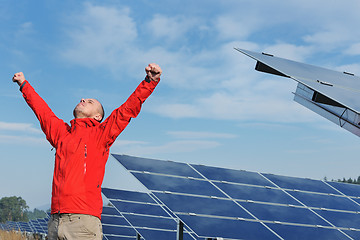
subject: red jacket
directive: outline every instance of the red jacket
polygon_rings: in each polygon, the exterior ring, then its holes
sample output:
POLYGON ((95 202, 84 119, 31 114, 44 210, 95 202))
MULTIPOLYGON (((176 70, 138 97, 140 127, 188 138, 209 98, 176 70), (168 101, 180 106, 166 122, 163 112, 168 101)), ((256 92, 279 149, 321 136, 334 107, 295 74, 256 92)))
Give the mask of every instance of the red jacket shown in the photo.
POLYGON ((51 213, 73 213, 86 214, 101 217, 103 203, 101 193, 101 185, 104 177, 105 167, 109 154, 109 149, 117 137, 129 123, 131 119, 136 117, 139 113, 143 102, 150 96, 158 82, 144 80, 139 85, 134 92, 123 105, 113 111, 110 116, 100 123, 93 119, 89 118, 81 118, 73 119, 70 126, 55 115, 42 98, 38 95, 30 84, 26 81, 22 84, 20 88, 27 103, 31 107, 39 121, 42 129, 51 145, 56 149, 55 163, 52 190, 52 194, 51 213))

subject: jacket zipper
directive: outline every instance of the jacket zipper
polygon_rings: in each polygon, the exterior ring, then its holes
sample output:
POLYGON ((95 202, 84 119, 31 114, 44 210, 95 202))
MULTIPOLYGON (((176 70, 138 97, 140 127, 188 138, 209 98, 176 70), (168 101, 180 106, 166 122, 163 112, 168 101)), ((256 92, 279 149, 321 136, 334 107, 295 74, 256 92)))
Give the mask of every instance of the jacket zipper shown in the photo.
POLYGON ((85 152, 84 156, 85 154, 84 165, 84 176, 86 173, 86 166, 87 168, 86 164, 87 152, 87 146, 85 143, 85 152))

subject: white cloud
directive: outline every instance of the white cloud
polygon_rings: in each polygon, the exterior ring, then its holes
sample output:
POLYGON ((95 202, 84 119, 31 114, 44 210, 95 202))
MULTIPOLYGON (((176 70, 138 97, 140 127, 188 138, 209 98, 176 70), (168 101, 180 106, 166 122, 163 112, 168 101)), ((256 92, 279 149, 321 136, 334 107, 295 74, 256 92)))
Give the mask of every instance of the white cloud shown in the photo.
POLYGON ((211 139, 209 138, 224 139, 234 138, 238 137, 234 134, 222 133, 208 132, 180 131, 172 131, 168 132, 168 134, 176 138, 187 139, 211 139))
POLYGON ((178 103, 164 103, 162 104, 157 104, 156 107, 152 107, 152 112, 154 112, 160 115, 169 117, 174 118, 191 118, 196 117, 196 118, 200 117, 204 117, 200 112, 197 106, 193 106, 192 104, 178 103))
POLYGON ((277 57, 286 58, 290 60, 302 62, 305 61, 306 58, 312 54, 313 48, 309 46, 298 46, 293 44, 285 43, 277 43, 277 44, 266 47, 263 52, 269 53, 272 54, 277 57))
POLYGON ((70 45, 63 51, 61 51, 60 55, 67 60, 71 62, 90 67, 106 65, 109 66, 119 65, 118 61, 121 60, 126 63, 126 53, 131 50, 132 41, 136 39, 137 35, 136 26, 133 20, 129 15, 131 11, 127 8, 119 8, 103 6, 97 6, 90 3, 85 3, 82 12, 76 14, 67 19, 69 29, 65 30, 70 41, 70 45))
POLYGON ((345 27, 341 25, 330 25, 324 30, 316 32, 310 35, 305 36, 303 37, 304 41, 308 43, 318 47, 318 51, 321 50, 323 51, 326 50, 328 51, 334 48, 338 48, 339 47, 350 40, 351 40, 352 36, 352 30, 347 28, 343 28, 345 27))
POLYGON ((177 40, 185 40, 187 37, 187 32, 197 27, 199 24, 196 18, 187 17, 180 15, 169 17, 163 15, 157 14, 146 24, 146 30, 144 31, 148 32, 149 40, 154 40, 154 38, 162 42, 169 41, 171 42, 177 40))
POLYGON ((30 133, 41 133, 43 132, 39 129, 34 127, 33 126, 32 124, 22 123, 14 123, 4 122, 0 122, 0 130, 13 131, 18 131, 30 133))
POLYGON ((132 145, 145 145, 149 143, 142 141, 138 141, 122 140, 116 140, 112 146, 121 147, 132 145))
POLYGON ((36 128, 31 124, 23 123, 18 123, 0 122, 0 142, 8 144, 24 144, 28 145, 39 144, 48 144, 44 134, 43 133, 40 129, 36 128), (42 135, 42 138, 37 136, 42 135), (9 134, 2 134, 4 133, 11 133, 9 134), (21 134, 23 135, 18 135, 21 134))
POLYGON ((336 67, 333 69, 340 72, 345 72, 352 73, 358 76, 360 76, 360 64, 356 63, 352 64, 341 65, 336 67))
POLYGON ((360 55, 360 43, 358 42, 355 43, 348 47, 344 52, 345 54, 350 55, 360 55))
POLYGON ((25 22, 20 25, 20 26, 17 30, 15 38, 17 39, 18 38, 23 38, 30 34, 34 32, 34 27, 32 22, 25 22))
MULTIPOLYGON (((138 27, 129 9, 124 7, 99 6, 87 3, 82 11, 68 20, 74 25, 69 32, 70 46, 63 54, 69 61, 86 66, 105 66, 113 71, 118 71, 121 64, 121 70, 132 76, 142 76, 144 72, 140 71, 149 61, 158 62, 164 70, 162 84, 170 86, 169 93, 170 98, 159 100, 156 105, 152 104, 146 108, 160 115, 173 118, 201 118, 235 120, 247 120, 266 119, 270 121, 288 122, 313 121, 311 112, 292 102, 292 93, 295 89, 295 84, 292 80, 284 79, 254 71, 255 62, 235 51, 233 46, 251 50, 268 52, 280 57, 303 62, 323 51, 327 51, 352 39, 358 34, 351 35, 352 27, 343 25, 343 18, 336 24, 329 13, 334 10, 333 6, 324 5, 323 3, 289 1, 284 4, 281 0, 272 2, 272 9, 276 9, 275 15, 265 7, 258 9, 254 2, 243 8, 236 7, 245 4, 234 1, 225 6, 226 11, 214 16, 214 22, 199 16, 191 16, 156 14, 144 25, 138 27), (215 47, 192 48, 186 45, 188 36, 200 29, 212 33, 214 38, 211 42, 215 47), (289 20, 294 29, 288 27, 290 32, 299 29, 306 29, 289 43, 287 36, 273 34, 289 22, 283 20, 289 17, 288 9, 294 9, 289 20), (259 41, 246 41, 251 35, 262 32, 268 33, 270 39, 264 44, 259 41), (149 36, 150 42, 157 43, 157 46, 147 45, 143 47, 139 27, 149 36), (168 47, 164 42, 171 43, 179 48, 168 47), (323 7, 321 12, 315 9, 318 5, 323 7), (187 93, 186 97, 182 94, 183 90, 187 93), (309 17, 304 19, 305 12, 309 17)), ((351 8, 337 4, 340 12, 351 11, 351 8)), ((346 16, 346 20, 355 18, 346 16)), ((352 48, 359 48, 356 44, 352 48)))
MULTIPOLYGON (((158 98, 154 99, 146 108, 150 111, 171 118, 198 118, 243 121, 259 121, 282 122, 304 122, 315 121, 314 113, 301 106, 293 101, 293 93, 296 88, 296 82, 290 79, 280 77, 257 72, 252 68, 244 68, 239 64, 239 72, 243 73, 236 77, 237 73, 231 72, 235 76, 230 77, 225 81, 219 80, 219 83, 214 85, 216 89, 209 89, 206 93, 200 94, 194 94, 194 96, 184 99, 171 98, 164 101, 158 98)), ((221 75, 221 71, 214 74, 221 75)), ((224 75, 231 75, 225 71, 224 75)), ((236 68, 234 65, 229 68, 236 68)), ((250 63, 253 60, 248 59, 250 63)))
MULTIPOLYGON (((172 118, 199 118, 223 120, 248 121, 290 122, 307 122, 315 120, 313 113, 294 102, 293 102, 291 98, 287 99, 276 98, 276 96, 262 96, 258 94, 253 96, 239 94, 239 96, 222 93, 215 93, 207 98, 196 99, 195 102, 187 104, 183 104, 178 108, 179 104, 175 103, 159 104, 149 110, 160 115, 172 118), (183 109, 192 109, 191 112, 183 111, 183 109)), ((286 92, 291 96, 293 95, 290 92, 286 92)))
POLYGON ((236 15, 223 15, 218 17, 214 22, 215 28, 218 32, 220 39, 235 39, 242 40, 247 39, 250 35, 258 30, 260 23, 261 19, 252 15, 247 15, 240 14, 236 15))
POLYGON ((37 137, 23 136, 5 135, 1 135, 0 133, 0 142, 2 143, 15 145, 13 144, 22 144, 31 145, 36 144, 34 145, 41 144, 49 144, 45 138, 46 137, 41 138, 37 137))
POLYGON ((187 153, 197 151, 201 151, 207 149, 212 149, 217 147, 221 145, 221 144, 215 141, 201 140, 185 140, 181 141, 173 141, 166 143, 162 145, 152 146, 148 146, 140 145, 129 146, 125 149, 119 148, 115 145, 112 149, 112 152, 120 152, 124 154, 136 156, 148 156, 154 154, 158 155, 161 154, 165 154, 172 153, 170 154, 183 153, 187 153))

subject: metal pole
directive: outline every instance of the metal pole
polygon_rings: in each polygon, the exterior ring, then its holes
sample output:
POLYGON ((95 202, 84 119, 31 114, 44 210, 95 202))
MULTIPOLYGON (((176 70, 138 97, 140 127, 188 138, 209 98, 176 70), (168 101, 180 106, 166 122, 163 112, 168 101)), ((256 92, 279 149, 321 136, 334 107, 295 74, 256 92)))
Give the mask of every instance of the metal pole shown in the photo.
POLYGON ((178 221, 177 230, 177 240, 183 240, 183 235, 184 225, 182 221, 180 220, 178 221))
POLYGON ((137 233, 137 239, 136 237, 137 240, 141 240, 141 237, 139 233, 137 233))

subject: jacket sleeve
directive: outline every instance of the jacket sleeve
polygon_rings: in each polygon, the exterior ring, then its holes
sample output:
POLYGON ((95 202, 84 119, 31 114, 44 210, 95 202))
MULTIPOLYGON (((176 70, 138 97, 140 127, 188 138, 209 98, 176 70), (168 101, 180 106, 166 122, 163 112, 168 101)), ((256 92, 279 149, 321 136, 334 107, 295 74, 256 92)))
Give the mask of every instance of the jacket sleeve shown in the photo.
POLYGON ((158 83, 159 82, 151 81, 149 79, 145 78, 138 86, 134 92, 130 96, 125 103, 122 104, 119 108, 115 109, 105 121, 99 126, 103 130, 101 139, 102 144, 106 144, 105 145, 107 149, 113 144, 117 137, 126 127, 129 123, 131 119, 137 117, 141 109, 143 102, 151 95, 158 83))
POLYGON ((25 100, 31 109, 32 109, 40 123, 41 129, 45 134, 47 139, 53 147, 57 147, 58 140, 63 133, 70 130, 69 125, 62 120, 57 117, 52 111, 43 99, 39 96, 31 85, 25 80, 20 87, 20 91, 21 91, 25 100))

